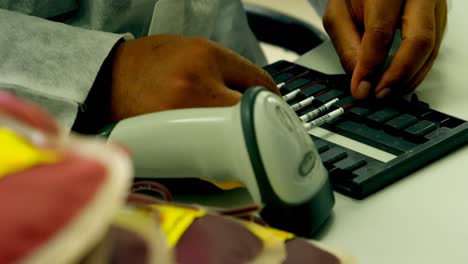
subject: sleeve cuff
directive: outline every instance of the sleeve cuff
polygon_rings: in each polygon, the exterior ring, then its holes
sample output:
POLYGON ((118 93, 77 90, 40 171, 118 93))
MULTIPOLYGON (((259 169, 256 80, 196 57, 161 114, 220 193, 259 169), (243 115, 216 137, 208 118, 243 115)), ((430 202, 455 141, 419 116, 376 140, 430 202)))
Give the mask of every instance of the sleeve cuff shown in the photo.
POLYGON ((328 1, 326 0, 309 0, 309 2, 314 8, 317 13, 320 17, 323 17, 327 4, 328 1))
POLYGON ((0 56, 2 60, 0 67, 0 85, 43 106, 53 114, 65 127, 70 128, 74 121, 79 105, 84 103, 104 61, 119 40, 133 38, 128 34, 115 34, 88 30, 50 21, 35 17, 0 9, 0 22, 3 26, 0 32, 0 46, 9 48, 0 49, 0 56))

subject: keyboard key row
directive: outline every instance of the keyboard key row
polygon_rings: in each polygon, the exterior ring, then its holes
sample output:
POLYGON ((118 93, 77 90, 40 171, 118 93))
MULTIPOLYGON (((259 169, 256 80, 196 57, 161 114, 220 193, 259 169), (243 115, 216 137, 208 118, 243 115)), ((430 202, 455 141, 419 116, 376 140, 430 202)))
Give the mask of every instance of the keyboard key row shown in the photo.
POLYGON ((380 101, 375 100, 357 101, 349 93, 350 76, 342 75, 326 75, 304 67, 283 61, 270 65, 265 68, 278 83, 283 83, 280 91, 283 96, 292 92, 297 93, 287 101, 291 105, 297 104, 295 108, 298 116, 314 113, 323 105, 333 99, 339 98, 339 101, 333 104, 329 111, 333 111, 339 108, 345 108, 345 114, 322 126, 322 128, 359 142, 379 149, 394 155, 392 159, 384 162, 359 152, 313 136, 315 145, 324 165, 328 170, 334 189, 347 195, 361 199, 448 152, 463 142, 468 142, 468 125, 465 121, 431 109, 428 104, 417 100, 406 101, 402 100, 380 101), (308 98, 313 97, 312 103, 308 98))

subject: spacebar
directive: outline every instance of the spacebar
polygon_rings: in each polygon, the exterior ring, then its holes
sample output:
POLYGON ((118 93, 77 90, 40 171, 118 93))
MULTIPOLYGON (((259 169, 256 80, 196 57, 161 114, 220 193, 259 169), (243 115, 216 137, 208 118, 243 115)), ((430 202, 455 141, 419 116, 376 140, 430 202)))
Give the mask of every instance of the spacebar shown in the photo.
POLYGON ((354 139, 377 148, 391 153, 395 155, 399 155, 412 149, 418 145, 411 142, 409 142, 400 137, 394 136, 387 133, 382 130, 377 129, 370 127, 365 124, 355 122, 353 121, 348 120, 335 124, 333 131, 337 133, 354 139))

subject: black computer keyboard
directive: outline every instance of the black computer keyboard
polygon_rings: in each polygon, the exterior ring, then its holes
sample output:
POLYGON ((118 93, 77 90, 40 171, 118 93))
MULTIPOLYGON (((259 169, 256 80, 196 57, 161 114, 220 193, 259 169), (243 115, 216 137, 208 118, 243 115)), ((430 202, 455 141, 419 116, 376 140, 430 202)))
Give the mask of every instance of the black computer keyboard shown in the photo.
POLYGON ((283 95, 302 89, 294 99, 287 101, 291 106, 311 96, 316 97, 310 106, 297 111, 298 117, 307 114, 335 98, 340 98, 329 111, 342 107, 347 109, 344 114, 332 121, 320 127, 340 135, 365 144, 396 156, 388 161, 383 161, 316 136, 312 136, 319 152, 323 163, 329 172, 330 179, 335 190, 353 198, 362 199, 431 162, 444 156, 455 149, 464 145, 468 142, 468 122, 431 109, 428 104, 420 101, 415 97, 410 101, 395 99, 384 101, 358 101, 352 98, 349 93, 349 78, 344 75, 328 75, 285 61, 280 61, 265 67, 277 83, 283 86, 280 90, 283 95))

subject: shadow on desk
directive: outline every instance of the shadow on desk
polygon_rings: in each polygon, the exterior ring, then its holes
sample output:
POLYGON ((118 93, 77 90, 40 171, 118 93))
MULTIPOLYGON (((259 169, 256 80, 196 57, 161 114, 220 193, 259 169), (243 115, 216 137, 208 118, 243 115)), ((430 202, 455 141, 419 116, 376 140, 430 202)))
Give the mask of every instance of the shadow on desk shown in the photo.
POLYGON ((316 240, 320 240, 328 234, 333 225, 335 221, 335 213, 333 210, 329 217, 319 230, 314 236, 315 241, 316 240))
MULTIPOLYGON (((174 197, 176 201, 184 203, 193 204, 198 204, 207 206, 220 207, 242 207, 249 204, 252 204, 253 202, 247 190, 243 189, 236 189, 232 190, 219 192, 212 192, 201 194, 188 194, 176 193, 174 197)), ((319 240, 326 235, 332 227, 335 220, 335 215, 333 211, 330 216, 319 230, 313 237, 314 240, 319 240)))

